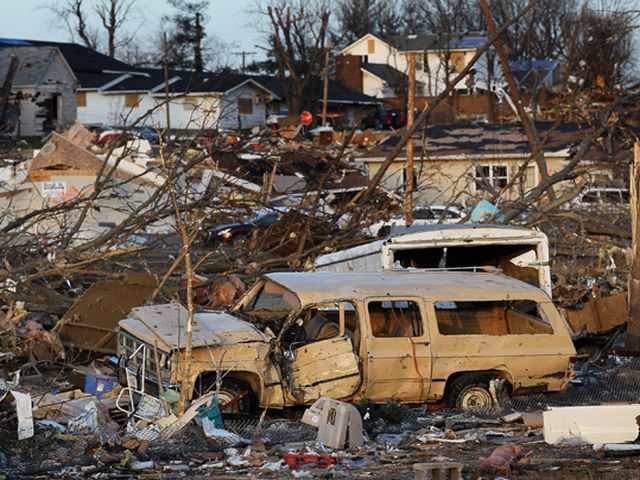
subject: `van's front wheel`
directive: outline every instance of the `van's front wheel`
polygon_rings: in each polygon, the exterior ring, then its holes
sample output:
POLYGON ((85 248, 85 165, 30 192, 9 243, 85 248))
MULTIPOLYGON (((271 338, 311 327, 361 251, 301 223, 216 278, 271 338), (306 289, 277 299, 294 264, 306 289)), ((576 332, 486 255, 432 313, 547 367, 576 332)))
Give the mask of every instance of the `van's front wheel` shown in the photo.
MULTIPOLYGON (((218 402, 223 413, 238 413, 251 412, 253 405, 252 391, 245 383, 235 379, 226 378, 222 381, 218 395, 218 402)), ((198 379, 194 393, 195 398, 216 391, 215 375, 207 375, 198 379)))
POLYGON ((449 405, 459 407, 466 410, 489 407, 494 403, 489 388, 489 383, 487 377, 477 376, 465 376, 457 379, 451 384, 447 397, 447 402, 449 405))

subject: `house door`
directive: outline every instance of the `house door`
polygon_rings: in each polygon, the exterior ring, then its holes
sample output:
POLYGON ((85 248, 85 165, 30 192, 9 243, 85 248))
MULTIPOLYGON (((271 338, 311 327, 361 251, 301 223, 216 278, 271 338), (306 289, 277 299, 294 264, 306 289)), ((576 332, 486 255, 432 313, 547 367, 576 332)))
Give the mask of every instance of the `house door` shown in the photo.
POLYGON ((367 359, 366 386, 363 395, 377 403, 381 403, 391 400, 406 402, 424 402, 428 397, 431 385, 431 356, 430 337, 426 325, 422 302, 417 299, 384 297, 384 299, 369 299, 365 304, 369 329, 366 343, 367 359))
POLYGON ((291 350, 293 358, 284 369, 288 372, 290 389, 300 403, 310 403, 322 396, 338 399, 346 399, 355 394, 361 383, 360 363, 355 344, 357 324, 355 308, 348 301, 336 304, 317 306, 304 312, 302 325, 305 339, 300 347, 293 344, 291 350))

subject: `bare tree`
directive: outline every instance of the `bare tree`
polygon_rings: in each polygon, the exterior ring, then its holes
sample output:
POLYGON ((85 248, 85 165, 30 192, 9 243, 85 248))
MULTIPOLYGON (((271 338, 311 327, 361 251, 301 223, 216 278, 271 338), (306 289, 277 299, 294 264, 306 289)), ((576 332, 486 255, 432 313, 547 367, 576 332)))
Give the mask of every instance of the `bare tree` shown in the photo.
POLYGON ((283 85, 290 114, 294 115, 299 114, 306 98, 306 94, 314 78, 318 75, 325 50, 329 24, 330 13, 326 4, 313 5, 306 7, 299 3, 282 0, 276 4, 268 6, 265 13, 268 18, 270 29, 268 38, 269 44, 269 54, 276 59, 278 67, 278 76, 283 85))
POLYGON ((54 18, 51 22, 56 26, 62 25, 66 28, 72 41, 75 41, 78 37, 85 46, 95 49, 98 47, 98 32, 90 27, 87 22, 87 15, 84 3, 84 0, 66 0, 54 3, 44 6, 54 14, 54 18))
POLYGON ((634 52, 632 39, 632 35, 637 27, 638 10, 628 10, 632 6, 627 2, 613 1, 594 6, 586 4, 575 12, 565 16, 563 23, 563 34, 565 46, 564 58, 571 83, 572 90, 584 90, 597 88, 603 90, 610 90, 620 84, 628 70, 634 52))
POLYGON ((55 26, 63 26, 67 30, 72 41, 78 39, 86 46, 96 50, 103 49, 108 56, 115 57, 118 48, 131 43, 133 36, 125 30, 125 25, 131 21, 134 8, 137 0, 99 0, 90 8, 85 0, 59 0, 45 5, 45 8, 55 15, 52 21, 55 26), (99 26, 93 26, 94 21, 99 23, 99 26))
POLYGON ((111 57, 115 57, 116 47, 120 44, 129 43, 130 39, 117 39, 117 35, 122 33, 123 26, 128 20, 131 10, 135 3, 135 0, 101 0, 96 4, 95 9, 103 27, 106 31, 107 35, 107 55, 111 57))
POLYGON ((337 18, 339 25, 335 35, 337 44, 346 45, 369 33, 382 36, 394 35, 400 33, 402 22, 402 16, 394 2, 388 2, 380 0, 339 0, 337 7, 337 18))

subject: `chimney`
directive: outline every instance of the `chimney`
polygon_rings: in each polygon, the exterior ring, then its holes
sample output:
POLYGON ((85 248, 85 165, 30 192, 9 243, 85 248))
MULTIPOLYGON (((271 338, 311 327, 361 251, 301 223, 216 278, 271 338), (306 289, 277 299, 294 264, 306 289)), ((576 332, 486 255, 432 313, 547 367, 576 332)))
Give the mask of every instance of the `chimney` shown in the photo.
POLYGON ((361 68, 362 64, 362 57, 353 55, 339 55, 336 60, 336 75, 337 81, 353 91, 363 93, 363 76, 361 68))

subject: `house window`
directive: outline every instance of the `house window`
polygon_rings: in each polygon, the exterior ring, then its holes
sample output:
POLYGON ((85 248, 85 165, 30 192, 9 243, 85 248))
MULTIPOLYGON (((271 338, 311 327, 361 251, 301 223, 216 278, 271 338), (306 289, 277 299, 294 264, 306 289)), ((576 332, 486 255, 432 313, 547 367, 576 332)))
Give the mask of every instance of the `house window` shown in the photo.
POLYGON ((373 301, 368 303, 368 310, 372 333, 374 337, 420 337, 423 333, 422 320, 419 307, 416 302, 403 300, 389 300, 385 301, 373 301))
MULTIPOLYGON (((412 181, 412 191, 416 192, 417 188, 418 190, 419 170, 414 168, 413 170, 412 181)), ((406 172, 406 168, 402 168, 402 188, 404 189, 407 183, 406 172)))
POLYGON ((86 92, 80 91, 79 90, 76 94, 76 99, 77 107, 86 107, 87 105, 87 96, 86 92))
POLYGON ((367 52, 370 54, 374 54, 375 52, 375 39, 368 39, 367 42, 367 52))
POLYGON ((125 97, 125 107, 132 108, 138 106, 139 102, 140 102, 140 98, 138 94, 126 94, 125 97))
POLYGON ((462 71, 465 67, 465 54, 462 52, 452 52, 450 58, 450 66, 452 71, 458 73, 462 71))
POLYGON ((536 175, 536 171, 535 166, 528 166, 525 171, 524 176, 524 188, 528 190, 533 188, 535 187, 537 182, 536 175))
POLYGON ((237 100, 238 112, 240 114, 252 114, 253 112, 253 99, 251 98, 238 98, 237 100))
POLYGON ((424 71, 424 54, 422 53, 416 53, 415 56, 415 64, 416 72, 424 71))
POLYGON ((475 168, 475 185, 477 191, 490 191, 498 189, 503 189, 508 184, 508 170, 506 165, 477 165, 475 168))

